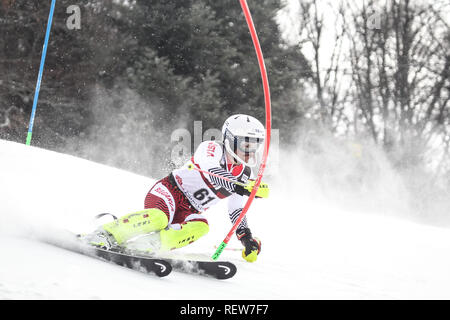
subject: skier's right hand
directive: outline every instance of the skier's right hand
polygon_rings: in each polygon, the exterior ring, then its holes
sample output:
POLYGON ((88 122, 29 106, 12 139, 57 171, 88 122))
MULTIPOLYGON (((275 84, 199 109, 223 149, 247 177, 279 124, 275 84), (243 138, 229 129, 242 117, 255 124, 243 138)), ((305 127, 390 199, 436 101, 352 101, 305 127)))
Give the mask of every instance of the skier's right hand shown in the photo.
POLYGON ((248 262, 255 262, 257 259, 257 257, 261 250, 261 241, 257 238, 252 236, 251 232, 249 228, 243 228, 239 230, 238 229, 237 234, 238 238, 241 242, 243 244, 244 248, 242 252, 242 257, 248 262))

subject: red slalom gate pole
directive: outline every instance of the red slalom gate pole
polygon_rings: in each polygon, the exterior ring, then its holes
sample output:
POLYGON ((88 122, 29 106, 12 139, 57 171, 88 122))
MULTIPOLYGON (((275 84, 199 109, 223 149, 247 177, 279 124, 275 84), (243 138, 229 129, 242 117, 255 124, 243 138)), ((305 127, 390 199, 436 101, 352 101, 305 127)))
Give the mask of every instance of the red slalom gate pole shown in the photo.
POLYGON ((264 92, 265 104, 265 118, 266 133, 263 157, 253 189, 244 207, 242 212, 225 238, 215 252, 212 257, 213 260, 217 260, 225 248, 241 222, 245 216, 258 190, 266 165, 270 145, 271 125, 271 105, 269 85, 266 68, 265 67, 264 60, 257 34, 255 29, 250 11, 246 2, 246 0, 239 0, 249 29, 256 53, 260 70, 264 92))

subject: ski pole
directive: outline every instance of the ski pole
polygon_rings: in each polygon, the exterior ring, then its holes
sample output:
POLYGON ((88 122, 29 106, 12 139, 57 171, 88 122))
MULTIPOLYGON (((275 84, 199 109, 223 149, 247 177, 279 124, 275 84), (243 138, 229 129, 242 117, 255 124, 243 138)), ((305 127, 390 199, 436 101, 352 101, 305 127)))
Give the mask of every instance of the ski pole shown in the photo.
MULTIPOLYGON (((241 252, 242 250, 243 249, 235 248, 226 248, 223 250, 230 251, 241 252)), ((215 244, 214 249, 218 249, 218 246, 216 245, 215 244)))
POLYGON ((26 140, 26 145, 30 145, 32 136, 32 132, 34 123, 35 116, 38 100, 40 89, 43 73, 48 44, 51 28, 52 22, 56 1, 57 0, 52 0, 50 11, 48 19, 47 27, 43 49, 41 57, 40 67, 36 86, 35 91, 32 110, 29 123, 28 132, 26 140))
POLYGON ((243 183, 241 183, 217 174, 203 170, 199 168, 195 167, 195 165, 191 164, 189 164, 188 167, 189 170, 193 170, 219 178, 224 180, 235 184, 243 187, 247 187, 247 185, 243 183))

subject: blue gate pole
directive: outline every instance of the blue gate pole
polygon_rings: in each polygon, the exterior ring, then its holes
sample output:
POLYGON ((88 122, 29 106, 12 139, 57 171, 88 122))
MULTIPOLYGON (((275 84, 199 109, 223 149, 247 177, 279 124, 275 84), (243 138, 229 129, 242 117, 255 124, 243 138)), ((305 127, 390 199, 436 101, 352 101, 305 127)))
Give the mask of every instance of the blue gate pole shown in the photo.
POLYGON ((34 123, 35 116, 38 100, 40 89, 42 78, 47 50, 50 34, 54 11, 56 2, 56 0, 52 0, 48 21, 44 44, 41 59, 39 72, 36 86, 31 115, 29 124, 27 137, 26 141, 26 145, 30 145, 32 136, 32 132, 34 123))

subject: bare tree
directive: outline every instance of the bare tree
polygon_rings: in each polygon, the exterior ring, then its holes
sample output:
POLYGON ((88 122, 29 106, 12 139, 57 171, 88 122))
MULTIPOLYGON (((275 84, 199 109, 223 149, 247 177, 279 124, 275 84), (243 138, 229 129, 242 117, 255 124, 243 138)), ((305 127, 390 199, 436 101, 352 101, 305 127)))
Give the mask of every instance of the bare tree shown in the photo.
MULTIPOLYGON (((369 1, 356 9, 353 1, 345 1, 344 9, 339 12, 344 19, 352 22, 347 24, 346 35, 350 40, 349 57, 354 83, 354 99, 357 116, 354 121, 361 123, 359 127, 369 132, 375 142, 382 145, 388 150, 414 144, 414 150, 425 150, 433 137, 437 134, 442 135, 441 141, 446 141, 449 108, 449 90, 450 78, 449 74, 450 56, 448 49, 448 26, 439 14, 445 4, 441 3, 423 4, 412 4, 409 0, 401 1, 394 0, 383 7, 376 6, 377 1, 369 1), (376 13, 380 22, 378 28, 373 28, 370 20, 376 13)), ((422 154, 414 158, 419 161, 422 154)))
MULTIPOLYGON (((335 33, 331 48, 330 45, 330 39, 324 37, 325 18, 328 23, 331 17, 325 17, 324 13, 319 6, 320 2, 316 0, 304 1, 299 1, 300 10, 299 13, 299 45, 306 54, 309 52, 312 57, 313 81, 317 108, 312 111, 314 117, 317 117, 322 125, 334 131, 343 131, 350 121, 344 112, 345 104, 348 97, 348 92, 349 83, 343 80, 346 71, 342 63, 344 50, 345 20, 335 20, 335 33)), ((333 10, 332 4, 327 4, 329 10, 333 10)))

